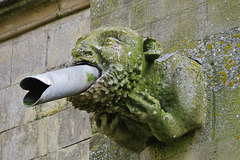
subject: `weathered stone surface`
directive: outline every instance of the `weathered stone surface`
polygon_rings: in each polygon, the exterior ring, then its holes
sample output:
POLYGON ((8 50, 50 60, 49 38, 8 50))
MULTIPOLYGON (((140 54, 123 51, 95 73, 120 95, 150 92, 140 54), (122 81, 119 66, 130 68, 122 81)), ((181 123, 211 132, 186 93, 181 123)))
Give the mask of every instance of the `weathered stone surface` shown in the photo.
POLYGON ((114 11, 119 7, 120 1, 118 0, 100 0, 98 1, 91 1, 91 18, 95 18, 99 17, 108 13, 110 13, 114 11))
POLYGON ((207 3, 208 7, 208 34, 211 35, 237 27, 239 27, 240 25, 240 11, 239 13, 240 7, 240 2, 237 0, 221 0, 217 1, 213 0, 209 0, 207 3))
POLYGON ((57 100, 42 104, 36 106, 36 115, 37 119, 40 119, 45 117, 50 116, 57 113, 70 107, 70 105, 71 104, 67 103, 66 98, 62 98, 62 99, 57 100))
POLYGON ((6 42, 1 44, 0 47, 0 76, 1 74, 0 83, 0 89, 5 87, 9 86, 11 82, 11 77, 10 79, 11 73, 11 66, 12 50, 12 41, 8 41, 6 42))
POLYGON ((89 158, 89 140, 86 140, 82 142, 75 145, 70 146, 66 148, 62 149, 58 151, 58 158, 56 159, 63 160, 73 159, 80 160, 88 160, 89 158))
POLYGON ((203 145, 205 146, 200 146, 195 149, 194 149, 184 152, 181 153, 176 155, 173 155, 173 157, 164 158, 161 160, 180 160, 178 159, 187 160, 204 160, 215 159, 217 154, 216 153, 216 149, 214 145, 208 144, 203 145))
POLYGON ((47 123, 46 119, 41 119, 43 120, 33 122, 10 130, 3 133, 2 134, 2 159, 4 160, 19 159, 32 159, 36 157, 42 156, 47 153, 47 135, 46 137, 47 132, 46 127, 47 123))
POLYGON ((77 7, 75 6, 80 5, 84 3, 89 3, 89 0, 59 0, 58 3, 59 6, 60 4, 60 10, 66 10, 67 9, 77 7))
MULTIPOLYGON (((55 17, 55 14, 58 10, 58 6, 57 8, 56 2, 52 1, 48 1, 37 6, 31 7, 19 13, 14 15, 9 18, 3 18, 5 19, 0 18, 1 27, 0 30, 0 41, 4 41, 6 39, 11 38, 24 32, 32 30, 33 27, 45 22, 46 24, 47 19, 52 16, 51 15, 55 17)), ((37 3, 35 2, 33 1, 33 3, 37 3)), ((21 10, 21 9, 22 8, 18 9, 21 10)), ((25 1, 27 0, 23 0, 25 1)), ((43 0, 39 0, 41 1, 43 0)))
POLYGON ((182 42, 187 39, 200 39, 206 36, 207 19, 206 14, 207 12, 205 3, 202 4, 184 11, 176 15, 169 16, 163 19, 152 24, 152 37, 158 40, 162 44, 164 48, 173 48, 177 49, 177 46, 182 42))
POLYGON ((91 30, 101 27, 110 27, 114 26, 119 27, 130 27, 131 25, 131 18, 130 20, 131 14, 131 8, 129 5, 128 7, 120 8, 115 9, 114 12, 104 15, 96 19, 92 19, 91 22, 91 30))
POLYGON ((31 75, 38 74, 44 72, 45 68, 46 59, 47 45, 47 36, 43 29, 39 29, 26 34, 15 39, 12 47, 13 51, 12 62, 12 72, 11 76, 12 84, 14 84, 18 83, 25 77, 31 75))
POLYGON ((146 148, 153 138, 163 143, 170 143, 178 138, 191 131, 202 126, 205 121, 205 109, 206 105, 205 78, 202 67, 196 62, 186 57, 175 54, 170 58, 162 62, 158 61, 165 56, 160 45, 155 39, 143 39, 139 34, 128 28, 114 27, 103 28, 93 31, 88 35, 80 38, 73 50, 73 57, 78 61, 86 61, 98 66, 102 70, 102 75, 94 85, 85 92, 69 98, 75 108, 95 113, 95 119, 99 132, 105 134, 119 145, 127 150, 138 153, 142 151, 146 148))
MULTIPOLYGON (((240 77, 239 72, 239 54, 240 44, 237 40, 238 36, 231 29, 239 26, 239 10, 240 5, 238 0, 225 0, 218 1, 210 0, 192 1, 188 0, 176 1, 177 0, 161 1, 150 0, 142 1, 135 0, 128 3, 128 7, 131 6, 131 14, 130 18, 131 24, 131 28, 136 29, 145 36, 151 36, 161 42, 166 52, 173 52, 178 50, 180 54, 183 54, 198 60, 202 63, 205 68, 209 79, 208 92, 207 123, 198 131, 193 135, 191 143, 179 143, 178 151, 176 155, 172 154, 171 159, 229 159, 228 157, 236 160, 239 147, 236 143, 238 142, 240 129, 239 112, 239 81, 240 77), (218 143, 222 143, 220 148, 218 143)), ((91 27, 94 28, 109 25, 104 23, 110 23, 114 27, 118 22, 111 23, 107 19, 115 13, 111 11, 102 15, 98 12, 98 17, 91 16, 93 22, 91 27), (98 22, 96 26, 94 22, 98 22)), ((169 151, 161 154, 171 155, 171 148, 165 148, 169 151)), ((125 8, 127 7, 118 5, 120 6, 114 8, 125 8)), ((118 14, 119 21, 123 20, 118 14)), ((102 3, 102 7, 107 4, 102 3)))
POLYGON ((64 0, 52 1, 41 0, 37 2, 35 2, 31 0, 22 0, 16 2, 16 1, 9 3, 9 5, 4 8, 0 5, 0 16, 1 14, 0 20, 1 25, 0 32, 0 41, 3 41, 7 39, 12 38, 23 33, 25 33, 40 26, 44 25, 48 23, 70 15, 84 9, 89 8, 90 4, 90 0, 64 0), (13 15, 7 11, 13 11, 11 12, 15 15, 14 16, 10 16, 13 15), (1 15, 5 12, 5 16, 1 15), (25 4, 28 6, 24 7, 24 5, 25 4), (6 18, 6 17, 10 17, 11 18, 6 18), (46 1, 43 3, 41 2, 46 1))
POLYGON ((240 155, 239 149, 240 147, 239 130, 238 133, 232 135, 226 136, 228 137, 218 139, 218 141, 217 145, 218 149, 217 156, 219 160, 223 160, 228 159, 235 160, 239 159, 240 155))
POLYGON ((213 69, 214 76, 212 77, 210 81, 213 85, 213 91, 214 99, 212 105, 215 110, 215 114, 214 118, 216 127, 215 134, 216 138, 222 138, 240 132, 240 113, 239 115, 240 109, 239 107, 240 101, 239 97, 240 93, 240 59, 239 55, 240 51, 240 28, 236 28, 226 32, 217 34, 219 35, 211 37, 208 43, 208 49, 210 53, 214 54, 213 61, 214 64, 213 69))
MULTIPOLYGON (((47 25, 5 42, 0 45, 0 71, 1 75, 0 88, 0 148, 0 160, 25 159, 41 159, 45 157, 49 159, 79 159, 83 157, 84 160, 88 158, 88 140, 91 135, 88 113, 71 108, 69 110, 70 104, 66 102, 66 99, 62 99, 49 103, 30 108, 23 106, 22 100, 26 92, 20 88, 19 83, 24 77, 45 72, 45 71, 61 65, 67 62, 73 47, 78 37, 89 32, 90 28, 90 15, 89 8, 74 15, 47 25), (60 54, 50 53, 55 51, 54 47, 59 49, 60 54)), ((64 9, 71 9, 70 5, 80 2, 74 0, 66 4, 65 2, 61 4, 64 9)), ((33 15, 26 13, 28 15, 22 18, 19 14, 18 19, 24 19, 24 23, 35 16, 35 9, 33 15)), ((49 10, 41 10, 46 11, 43 16, 56 9, 50 6, 49 10)), ((20 27, 23 23, 18 23, 15 27, 20 27)), ((13 28, 10 22, 9 29, 13 28)), ((5 27, 0 29, 4 32, 5 27)), ((12 21, 17 20, 13 17, 12 21)), ((34 19, 37 21, 40 19, 34 19)))
POLYGON ((46 1, 47 0, 40 0, 37 2, 33 0, 27 0, 29 1, 24 0, 21 0, 17 1, 10 1, 7 3, 5 3, 1 4, 0 9, 0 19, 4 18, 8 18, 28 8, 30 8, 38 5, 46 1))
POLYGON ((22 90, 21 89, 19 85, 16 85, 0 90, 0 97, 1 101, 0 110, 1 110, 0 115, 0 132, 1 132, 20 125, 20 124, 33 121, 36 117, 36 114, 34 108, 25 108, 27 107, 23 106, 22 99, 24 97, 24 93, 26 93, 22 90))
POLYGON ((137 32, 141 34, 141 36, 146 38, 147 37, 152 37, 151 32, 151 25, 149 24, 150 25, 146 25, 136 30, 137 32))
POLYGON ((2 160, 2 134, 0 134, 0 145, 1 143, 0 148, 0 160, 2 160))
POLYGON ((170 1, 165 1, 165 5, 166 11, 167 12, 166 15, 171 15, 178 14, 192 8, 194 8, 203 3, 207 1, 208 0, 183 0, 179 1, 175 0, 168 0, 170 1))
POLYGON ((89 140, 85 140, 85 141, 72 145, 63 149, 61 149, 55 152, 51 153, 47 153, 45 156, 34 159, 35 160, 88 160, 89 158, 89 153, 88 155, 89 149, 89 140))
POLYGON ((161 0, 159 1, 150 0, 146 1, 134 1, 132 7, 131 11, 132 21, 132 28, 135 29, 139 28, 150 23, 160 19, 163 19, 166 15, 167 11, 165 5, 166 5, 166 1, 161 0))
POLYGON ((59 120, 60 116, 60 113, 58 113, 49 117, 48 118, 49 120, 47 128, 48 132, 48 143, 47 148, 48 146, 48 152, 52 153, 53 152, 58 151, 56 150, 60 149, 59 142, 58 143, 59 138, 59 134, 60 126, 61 125, 59 120))
POLYGON ((90 138, 91 135, 91 131, 90 126, 88 113, 83 111, 82 111, 76 109, 72 108, 64 112, 63 111, 60 115, 60 119, 59 119, 61 123, 59 130, 59 136, 58 134, 59 142, 59 146, 62 148, 70 145, 83 140, 86 139, 90 138))
POLYGON ((88 114, 86 112, 71 108, 68 109, 62 112, 60 112, 50 117, 49 116, 48 129, 48 148, 49 152, 53 152, 57 150, 71 145, 72 144, 76 143, 89 138, 91 136, 91 132, 88 114))
POLYGON ((140 157, 139 154, 128 152, 123 149, 124 148, 119 147, 116 143, 112 142, 109 138, 104 135, 100 133, 97 133, 93 135, 90 141, 90 159, 92 160, 102 158, 100 159, 118 160, 139 160, 140 157))
POLYGON ((90 14, 89 10, 85 10, 83 11, 70 17, 65 18, 61 20, 47 26, 46 25, 46 29, 48 34, 47 59, 47 68, 50 69, 63 64, 67 63, 70 58, 72 49, 74 46, 79 36, 81 36, 89 32, 90 28, 89 27, 90 24, 89 19, 90 14))

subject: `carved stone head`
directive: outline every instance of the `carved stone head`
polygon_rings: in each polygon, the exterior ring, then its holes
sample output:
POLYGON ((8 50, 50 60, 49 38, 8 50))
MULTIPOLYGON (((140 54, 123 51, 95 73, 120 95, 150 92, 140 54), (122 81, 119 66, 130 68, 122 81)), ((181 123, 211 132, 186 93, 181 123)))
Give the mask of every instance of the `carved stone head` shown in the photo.
POLYGON ((206 96, 205 89, 206 85, 202 66, 195 61, 178 54, 163 54, 161 44, 155 40, 148 38, 142 38, 139 34, 132 30, 127 28, 112 27, 98 29, 85 36, 79 38, 72 52, 72 55, 78 65, 87 64, 95 66, 101 71, 101 77, 85 92, 69 98, 75 108, 95 113, 95 119, 98 130, 127 150, 134 152, 140 152, 146 148, 154 139, 166 143, 171 142, 190 131, 199 127, 204 123, 205 117, 206 96))

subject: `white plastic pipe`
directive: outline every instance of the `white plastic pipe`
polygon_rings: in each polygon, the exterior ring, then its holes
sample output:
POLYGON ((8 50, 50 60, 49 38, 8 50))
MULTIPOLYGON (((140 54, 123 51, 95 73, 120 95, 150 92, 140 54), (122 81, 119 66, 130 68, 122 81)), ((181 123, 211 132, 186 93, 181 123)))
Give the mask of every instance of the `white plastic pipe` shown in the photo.
POLYGON ((25 90, 29 90, 29 91, 25 96, 23 100, 24 105, 28 106, 32 106, 65 97, 72 96, 85 91, 100 77, 100 73, 98 69, 95 67, 87 65, 78 65, 76 66, 67 68, 36 75, 34 76, 29 76, 25 78, 20 82, 20 86, 25 90))

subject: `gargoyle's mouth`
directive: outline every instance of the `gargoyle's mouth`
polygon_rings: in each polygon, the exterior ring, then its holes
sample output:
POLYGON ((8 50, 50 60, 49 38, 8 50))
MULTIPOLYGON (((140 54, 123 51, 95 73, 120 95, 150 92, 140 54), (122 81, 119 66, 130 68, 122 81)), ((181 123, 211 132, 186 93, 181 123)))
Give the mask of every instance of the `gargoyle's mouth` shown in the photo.
POLYGON ((102 69, 98 66, 87 61, 82 61, 75 64, 77 65, 81 65, 85 64, 96 67, 100 72, 100 74, 97 80, 86 90, 85 91, 73 96, 69 97, 68 100, 72 103, 75 108, 80 108, 81 110, 85 110, 88 112, 92 112, 98 110, 100 110, 108 106, 112 106, 112 103, 117 103, 118 101, 121 97, 123 93, 124 88, 128 83, 128 79, 127 74, 123 74, 123 68, 116 64, 113 64, 109 65, 107 69, 102 69))
MULTIPOLYGON (((99 75, 93 84, 87 89, 85 91, 80 93, 80 95, 90 94, 88 93, 92 91, 92 90, 96 90, 93 88, 97 88, 96 87, 100 80, 101 81, 102 81, 102 77, 104 73, 103 72, 102 68, 101 68, 96 64, 90 62, 86 60, 82 60, 82 61, 77 62, 73 65, 86 65, 94 67, 98 69, 99 73, 99 75)), ((107 74, 106 72, 105 74, 107 74)))
POLYGON ((80 61, 74 64, 77 65, 88 65, 94 67, 95 67, 99 70, 100 74, 99 78, 100 76, 101 78, 102 72, 102 70, 98 65, 85 60, 81 60, 83 61, 80 61))

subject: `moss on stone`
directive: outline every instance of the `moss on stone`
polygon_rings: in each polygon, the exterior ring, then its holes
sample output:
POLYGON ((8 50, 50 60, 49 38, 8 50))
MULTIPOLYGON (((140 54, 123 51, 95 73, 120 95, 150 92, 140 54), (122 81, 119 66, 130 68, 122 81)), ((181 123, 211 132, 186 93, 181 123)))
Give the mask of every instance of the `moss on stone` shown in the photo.
POLYGON ((73 56, 77 62, 86 61, 98 67, 102 72, 102 76, 98 79, 94 85, 85 92, 75 96, 73 96, 69 99, 75 107, 90 112, 95 112, 95 119, 98 130, 127 150, 134 152, 140 152, 146 148, 152 139, 157 139, 162 142, 169 143, 180 137, 190 131, 199 127, 204 123, 206 102, 205 98, 205 80, 202 68, 198 63, 186 57, 177 54, 161 62, 153 61, 158 57, 164 56, 160 43, 152 39, 143 39, 139 34, 128 28, 110 27, 112 28, 100 28, 79 39, 72 53, 73 56))

